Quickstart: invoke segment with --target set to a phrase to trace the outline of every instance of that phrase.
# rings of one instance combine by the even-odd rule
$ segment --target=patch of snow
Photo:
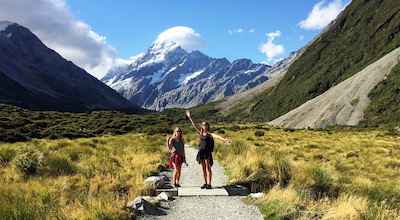
[[[147,79],[151,78],[151,80],[150,84],[154,84],[162,81],[165,77],[166,76],[162,76],[165,70],[165,67],[159,70],[155,73],[153,75],[147,76],[146,77]]]
[[[10,38],[12,35],[12,33],[10,33],[5,36],[8,38]]]
[[[8,28],[8,26],[15,24],[15,23],[7,21],[1,21],[0,24],[0,32],[1,32]]]
[[[203,70],[205,69],[202,69],[193,73],[189,73],[181,75],[179,79],[178,80],[178,86],[187,84],[190,80],[196,77],[205,71]]]
[[[120,93],[126,90],[127,87],[128,89],[132,81],[132,78],[127,78],[127,79],[120,81],[119,81],[114,84],[113,84],[109,86],[115,90]]]

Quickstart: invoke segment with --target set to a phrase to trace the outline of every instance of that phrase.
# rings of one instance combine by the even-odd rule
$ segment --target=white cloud
[[[18,23],[32,31],[45,45],[54,50],[66,59],[71,61],[85,70],[97,78],[102,78],[110,66],[114,63],[115,55],[115,49],[106,43],[106,38],[92,31],[89,25],[74,18],[66,4],[66,0],[37,0],[33,1],[21,0],[1,0],[0,15],[0,20],[7,20]]]
[[[241,28],[237,28],[239,29],[233,29],[228,31],[229,34],[232,35],[236,34],[237,33],[254,33],[255,31],[255,29],[249,29],[249,30]]]
[[[322,29],[328,25],[331,21],[335,19],[340,12],[345,9],[349,2],[345,3],[346,0],[334,0],[330,3],[326,5],[325,0],[316,4],[308,15],[307,19],[303,20],[299,22],[299,26],[304,29],[316,30],[317,29]]]
[[[259,48],[259,49],[261,52],[266,54],[268,63],[269,62],[276,61],[275,57],[276,57],[283,54],[285,51],[284,47],[281,45],[274,44],[273,42],[275,38],[281,36],[281,32],[278,30],[275,32],[274,32],[266,34],[267,38],[268,36],[267,43],[262,44]]]
[[[166,30],[160,34],[155,42],[163,42],[172,41],[178,44],[187,51],[189,52],[200,49],[206,46],[207,46],[207,42],[194,30],[191,28],[183,26],[176,26]]]

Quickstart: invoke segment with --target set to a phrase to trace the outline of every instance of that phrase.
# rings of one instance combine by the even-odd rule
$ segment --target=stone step
[[[198,186],[194,187],[195,186],[185,186],[176,188],[170,187],[162,189],[156,189],[156,195],[158,195],[162,192],[166,192],[170,197],[183,196],[245,196],[249,194],[247,188],[239,185],[230,185],[228,186],[222,186],[212,187],[212,189],[202,189]]]

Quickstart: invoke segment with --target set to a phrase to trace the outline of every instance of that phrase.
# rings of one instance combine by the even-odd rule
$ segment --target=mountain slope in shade
[[[124,67],[119,67],[119,73],[117,73],[118,67],[115,67],[106,74],[101,80],[134,104],[148,109],[161,110],[165,108],[186,108],[196,106],[234,94],[248,89],[268,80],[268,76],[262,76],[270,67],[264,64],[255,64],[247,59],[240,59],[231,63],[225,58],[218,59],[207,56],[198,51],[193,51],[189,53],[176,43],[172,41],[161,41],[157,39],[145,52],[137,56],[135,60],[129,65]]]
[[[37,110],[78,111],[78,112],[97,109],[120,109],[133,107],[132,104],[106,85],[89,74],[87,72],[61,57],[58,53],[48,48],[32,33],[27,29],[17,24],[3,20],[0,24],[0,59],[0,86],[1,90],[0,102],[11,104],[30,109]]]

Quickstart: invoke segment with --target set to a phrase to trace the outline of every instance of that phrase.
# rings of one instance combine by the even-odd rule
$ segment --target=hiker
[[[185,162],[184,140],[182,133],[182,131],[179,127],[175,127],[172,139],[168,134],[166,139],[168,148],[171,150],[170,160],[169,167],[174,169],[173,177],[173,181],[174,187],[181,187],[179,183],[180,178],[181,174],[182,163]]]
[[[217,138],[223,141],[227,144],[231,144],[231,140],[228,139],[216,134],[211,132],[210,127],[208,122],[202,122],[201,127],[197,126],[192,118],[189,110],[186,110],[186,114],[190,121],[193,126],[199,134],[199,144],[198,148],[199,150],[196,158],[197,162],[201,165],[204,182],[203,186],[201,186],[201,189],[211,189],[212,172],[211,167],[213,164],[212,152],[214,147],[214,138]]]

